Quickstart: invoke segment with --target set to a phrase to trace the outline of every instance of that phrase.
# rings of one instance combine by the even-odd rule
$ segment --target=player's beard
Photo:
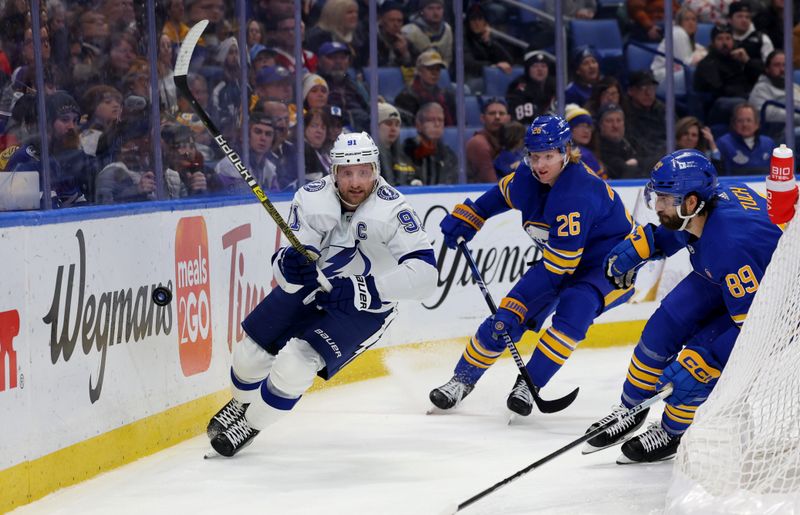
[[[667,229],[675,231],[680,230],[683,224],[683,220],[675,214],[670,216],[663,214],[659,214],[658,217],[660,222],[662,226],[666,227]]]

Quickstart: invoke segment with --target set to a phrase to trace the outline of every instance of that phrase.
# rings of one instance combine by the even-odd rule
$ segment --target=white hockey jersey
[[[380,178],[376,190],[353,212],[343,210],[331,175],[322,179],[311,182],[297,192],[291,205],[287,222],[300,241],[320,255],[318,265],[327,277],[370,275],[374,277],[381,300],[390,303],[383,306],[390,310],[396,301],[405,299],[422,300],[433,293],[438,278],[433,249],[420,219],[401,193]],[[283,282],[276,258],[274,265],[276,278],[283,289],[291,293],[301,287]]]

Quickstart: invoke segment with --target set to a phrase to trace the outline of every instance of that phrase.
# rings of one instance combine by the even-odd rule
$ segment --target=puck
[[[154,303],[160,306],[166,306],[171,302],[172,298],[172,294],[170,290],[163,286],[159,286],[154,289],[152,293],[152,299]]]

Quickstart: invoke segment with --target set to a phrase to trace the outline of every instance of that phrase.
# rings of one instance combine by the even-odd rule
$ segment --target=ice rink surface
[[[471,395],[451,414],[427,415],[429,390],[447,381],[462,348],[449,345],[432,350],[396,350],[387,357],[391,376],[308,394],[285,419],[260,434],[251,446],[232,459],[202,459],[210,447],[204,435],[19,508],[13,514],[189,514],[258,513],[281,515],[439,514],[579,437],[591,423],[608,413],[619,397],[632,347],[577,351],[541,394],[546,399],[564,395],[577,385],[582,389],[575,403],[562,413],[544,415],[537,412],[509,425],[505,400],[517,374],[513,361],[504,358],[488,371]],[[459,512],[466,515],[533,514],[642,514],[662,512],[673,463],[616,466],[619,446],[584,456],[575,448]],[[649,419],[659,418],[663,404],[655,407]]]

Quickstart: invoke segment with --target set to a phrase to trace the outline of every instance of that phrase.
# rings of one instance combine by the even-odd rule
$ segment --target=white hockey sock
[[[277,357],[269,353],[257,344],[253,340],[246,336],[240,343],[235,345],[233,353],[231,370],[236,379],[245,384],[254,386],[251,388],[242,388],[232,379],[232,396],[241,403],[252,403],[260,400],[260,384],[269,374]]]

